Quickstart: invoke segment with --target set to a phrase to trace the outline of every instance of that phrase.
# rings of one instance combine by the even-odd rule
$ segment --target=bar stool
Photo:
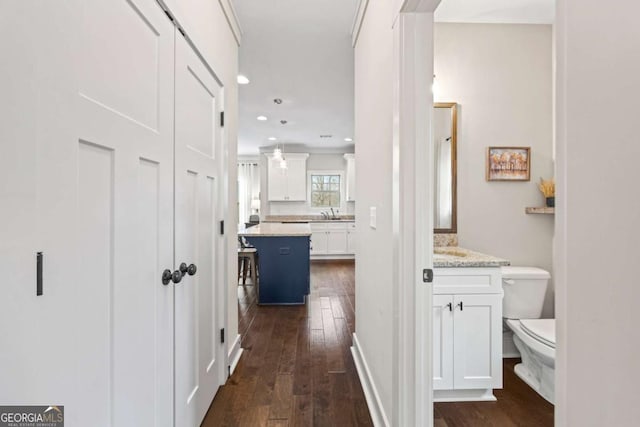
[[[253,285],[256,285],[258,280],[258,256],[257,249],[253,247],[244,247],[241,241],[241,246],[238,250],[238,279],[242,278],[242,285],[246,284],[247,273],[249,272]]]

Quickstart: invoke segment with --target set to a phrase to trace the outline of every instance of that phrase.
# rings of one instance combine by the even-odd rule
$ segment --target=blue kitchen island
[[[247,242],[257,249],[259,278],[257,287],[259,304],[285,305],[304,304],[306,295],[310,293],[310,242],[311,230],[309,224],[260,223],[256,226],[240,230],[238,235],[245,238]]]

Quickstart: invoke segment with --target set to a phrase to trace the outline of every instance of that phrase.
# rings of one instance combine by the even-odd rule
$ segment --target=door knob
[[[162,284],[164,285],[168,285],[172,280],[175,284],[179,283],[182,279],[183,274],[178,270],[177,270],[172,273],[169,269],[165,269],[162,274]]]
[[[172,279],[172,274],[170,270],[169,269],[165,269],[162,274],[162,284],[164,285],[168,285]]]
[[[179,270],[175,270],[172,274],[172,279],[175,284],[178,284],[182,279],[183,275]]]
[[[195,275],[197,271],[197,267],[196,265],[192,263],[187,268],[187,273],[191,276]]]
[[[187,273],[188,269],[188,268],[187,264],[183,262],[184,263],[181,263],[179,267],[179,271],[181,272],[183,276]]]

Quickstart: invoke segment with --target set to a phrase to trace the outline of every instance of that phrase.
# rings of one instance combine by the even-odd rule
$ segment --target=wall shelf
[[[553,207],[526,207],[525,210],[526,214],[547,214],[554,215],[555,213],[555,208]]]

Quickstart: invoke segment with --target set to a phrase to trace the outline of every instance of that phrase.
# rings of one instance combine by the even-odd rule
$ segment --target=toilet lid
[[[521,319],[520,322],[522,329],[529,335],[539,341],[555,349],[556,336],[555,331],[555,319]]]

